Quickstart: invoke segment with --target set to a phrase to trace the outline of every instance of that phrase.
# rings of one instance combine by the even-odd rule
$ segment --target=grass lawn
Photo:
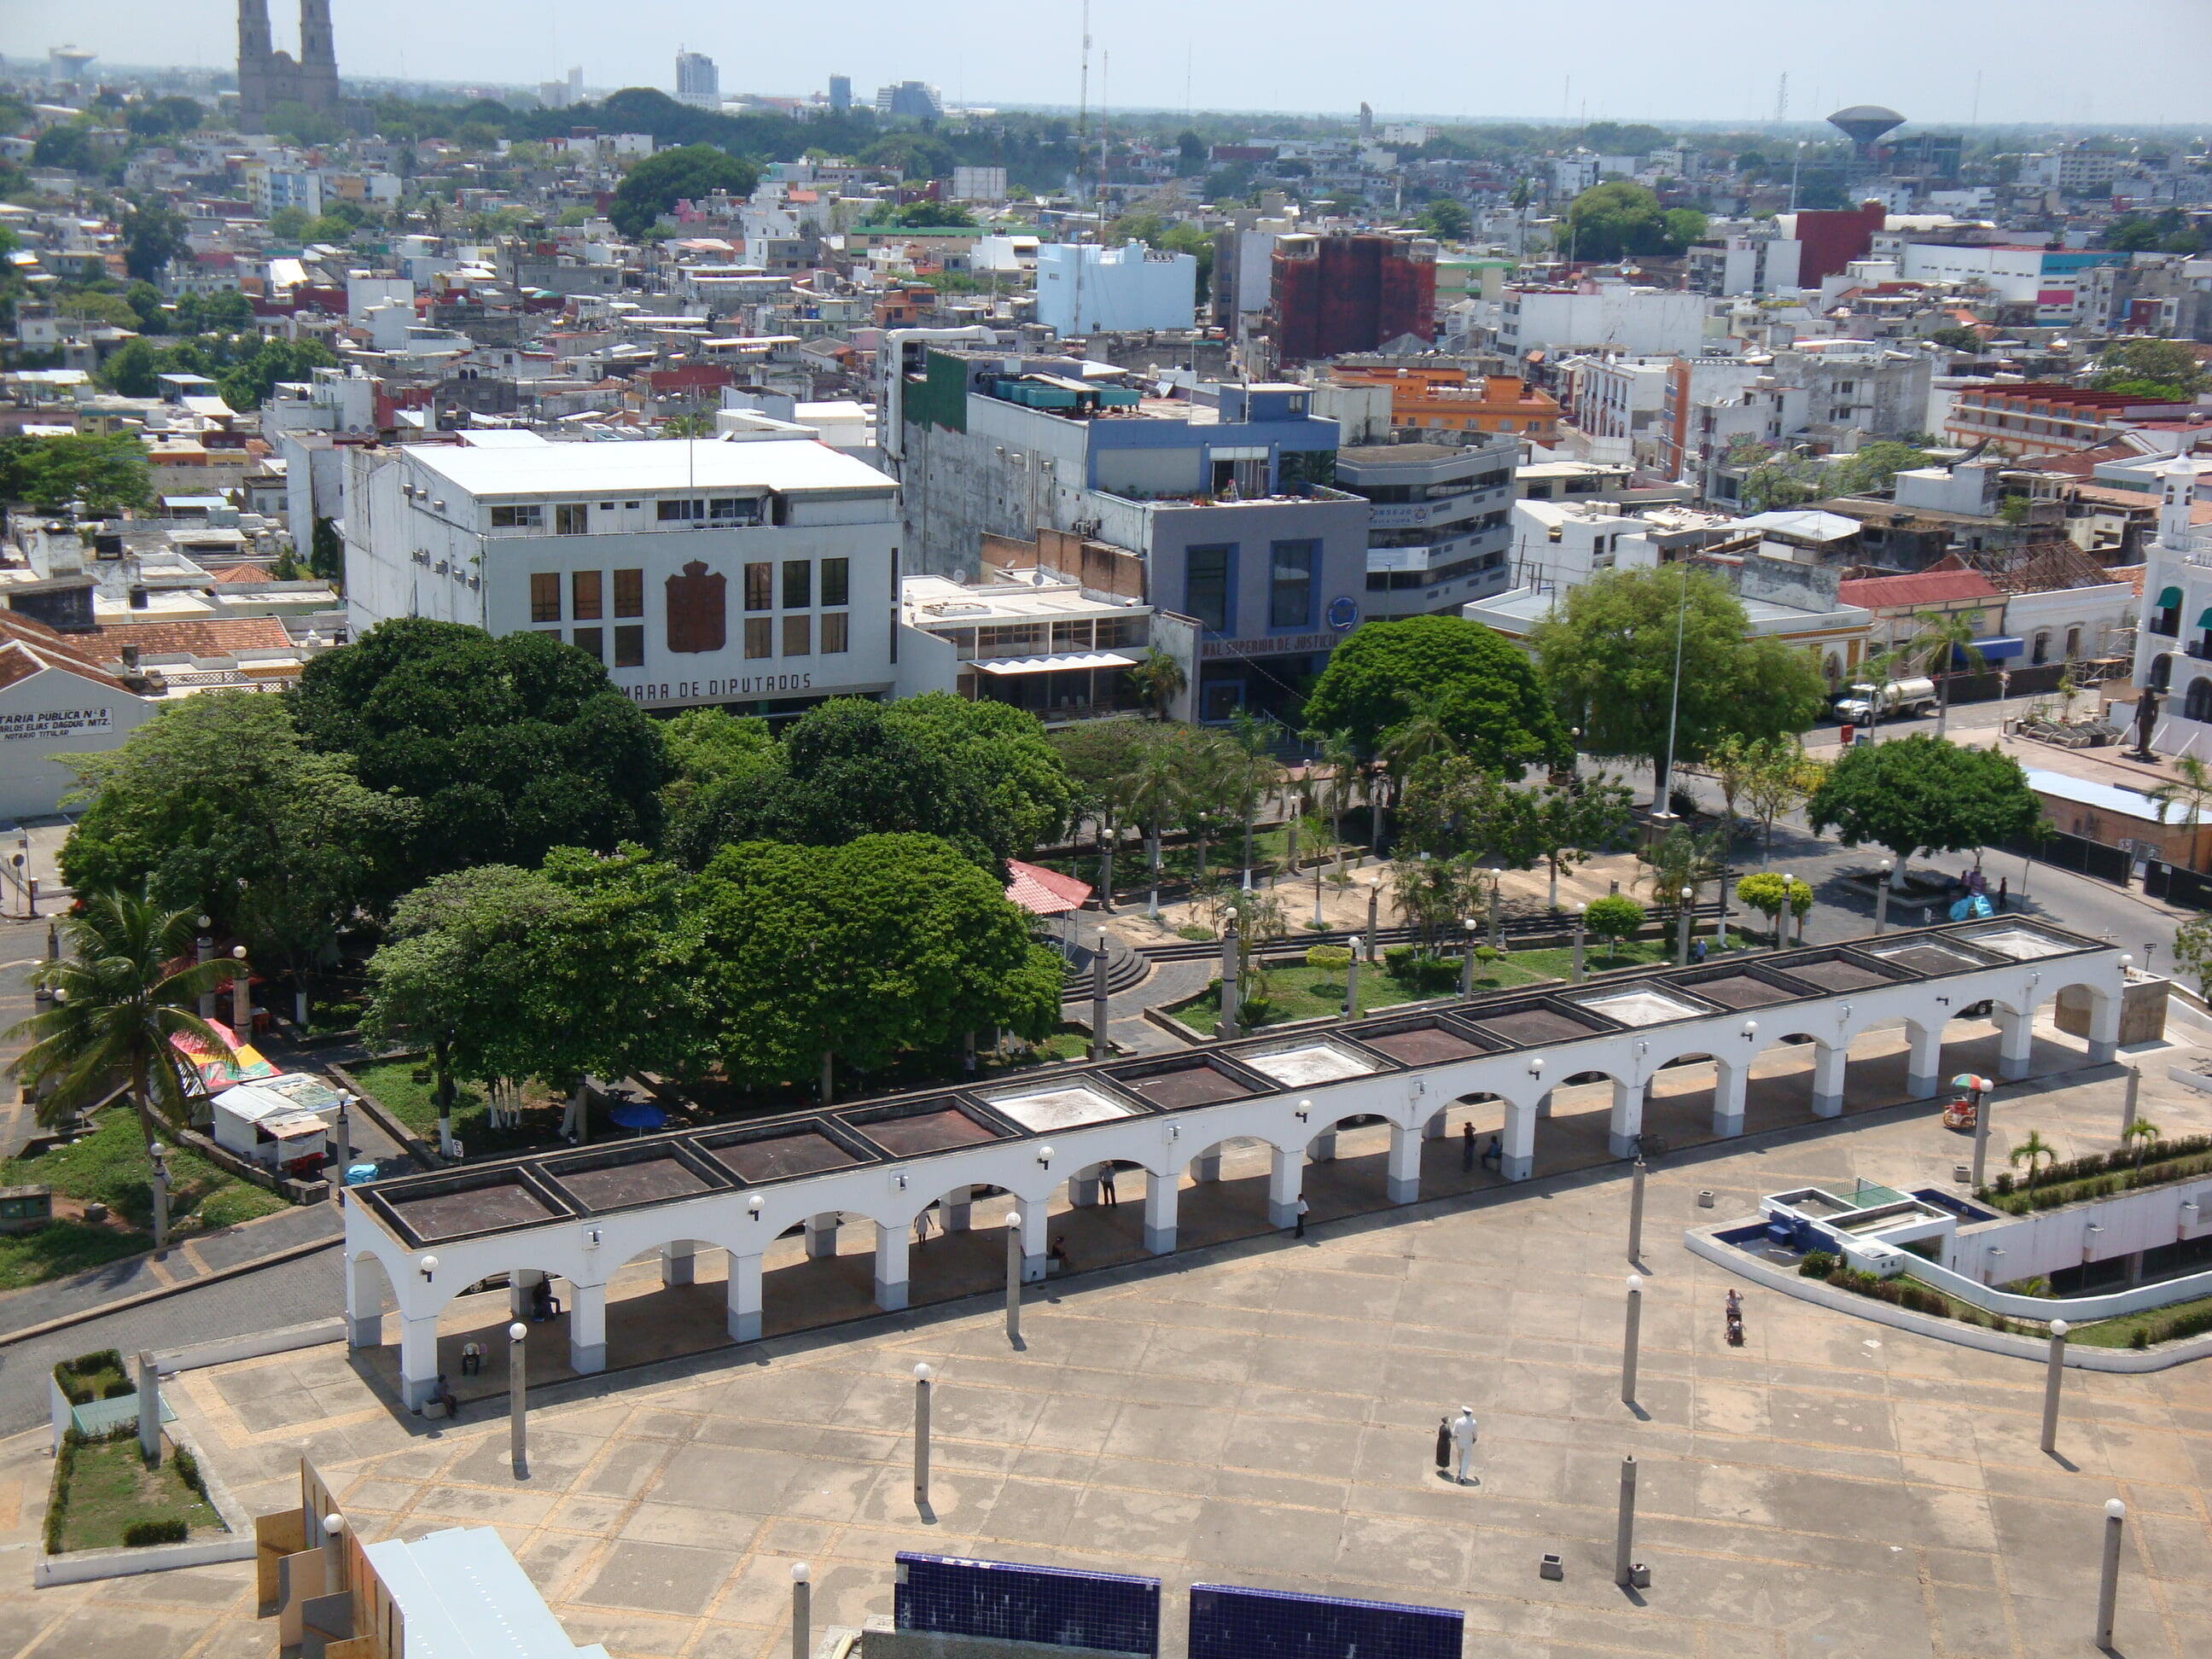
[[[58,1196],[106,1205],[121,1228],[62,1218],[33,1232],[0,1237],[0,1289],[14,1289],[105,1263],[151,1247],[151,1174],[133,1111],[119,1103],[100,1113],[93,1133],[70,1144],[0,1164],[0,1184],[46,1184]],[[289,1207],[283,1199],[230,1175],[193,1152],[173,1148],[169,1155],[172,1231],[178,1235],[219,1229]]]
[[[2069,1327],[2069,1340],[2101,1347],[2123,1348],[2131,1346],[2133,1336],[2139,1328],[2153,1332],[2151,1340],[2156,1340],[2156,1330],[2170,1322],[2192,1316],[2212,1315],[2212,1298],[2203,1298],[2148,1310],[2092,1323]]]
[[[135,1435],[118,1440],[89,1443],[76,1446],[65,1468],[57,1468],[52,1501],[64,1508],[58,1544],[63,1552],[122,1546],[126,1528],[137,1522],[181,1518],[196,1531],[222,1528],[221,1520],[210,1504],[184,1482],[173,1447],[155,1471],[145,1468]]]
[[[1672,939],[1630,939],[1608,951],[1594,940],[1585,947],[1585,973],[1599,973],[1620,969],[1666,965],[1674,959]],[[1542,976],[1565,980],[1572,973],[1572,946],[1517,951],[1509,960]],[[1736,950],[1746,948],[1736,942],[1738,935],[1731,932],[1731,947]],[[1708,938],[1709,959],[1717,953]]]
[[[557,1139],[565,1099],[549,1091],[543,1084],[532,1079],[523,1089],[524,1109],[518,1128],[495,1128],[490,1122],[487,1097],[481,1087],[456,1079],[453,1131],[470,1158],[501,1155],[549,1145]],[[347,1068],[386,1110],[422,1139],[434,1145],[438,1118],[434,1074],[428,1059],[416,1057],[368,1061]],[[594,1123],[595,1139],[609,1127]]]
[[[1268,990],[1273,1000],[1260,1029],[1291,1021],[1341,1014],[1346,978],[1342,969],[1314,968],[1300,963],[1267,970]],[[1412,988],[1392,977],[1378,964],[1362,965],[1358,977],[1359,1012],[1364,1013],[1451,993]],[[1534,982],[1545,975],[1528,971],[1516,958],[1479,966],[1474,988],[1480,993]],[[1195,1030],[1209,1034],[1218,1030],[1219,1012],[1216,997],[1208,992],[1167,1007],[1165,1012]]]

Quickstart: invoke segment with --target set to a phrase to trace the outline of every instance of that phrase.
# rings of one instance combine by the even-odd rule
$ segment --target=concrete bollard
[[[1006,1218],[1006,1332],[1010,1343],[1018,1347],[1021,1345],[1020,1318],[1024,1249],[1022,1236],[1023,1218],[1018,1212],[1010,1212]]]
[[[2051,1322],[2040,1444],[2044,1453],[2055,1455],[2060,1409],[2066,1344],[2069,1332],[2066,1321],[2055,1319]]]
[[[915,1364],[915,1435],[914,1480],[915,1501],[918,1509],[927,1510],[929,1504],[929,1469],[933,1369],[926,1362]]]
[[[1627,1298],[1625,1328],[1620,1398],[1625,1405],[1634,1407],[1636,1400],[1641,1310],[1644,1281],[1640,1274],[1632,1273],[1627,1277]]]
[[[161,1449],[161,1405],[157,1365],[150,1351],[142,1351],[136,1356],[136,1375],[137,1415],[137,1436],[143,1455],[150,1466],[159,1467]]]
[[[1095,1060],[1106,1059],[1109,1052],[1109,1038],[1108,936],[1102,928],[1097,933],[1091,987],[1091,1056]]]
[[[2120,1499],[2113,1498],[2104,1506],[2106,1519],[2101,1567],[2095,1639],[2098,1648],[2108,1650],[2112,1647],[2116,1613],[2118,1581],[2126,1505]]]
[[[1614,1582],[1624,1589],[1631,1587],[1633,1573],[1633,1533],[1638,1474],[1636,1459],[1632,1455],[1624,1457],[1621,1467],[1616,1535]]]
[[[1640,1264],[1642,1236],[1645,1202],[1646,1164],[1639,1152],[1632,1166],[1628,1246],[1628,1258],[1632,1264]]]
[[[791,1659],[811,1659],[811,1570],[807,1562],[794,1562],[790,1570],[792,1586],[792,1619]]]
[[[509,1324],[508,1375],[510,1402],[510,1445],[513,1472],[516,1480],[528,1477],[526,1410],[526,1325],[519,1320]]]

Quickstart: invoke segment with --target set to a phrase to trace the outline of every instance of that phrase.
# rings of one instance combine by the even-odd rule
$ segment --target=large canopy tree
[[[1670,567],[1608,572],[1568,590],[1563,605],[1535,629],[1532,641],[1547,681],[1561,708],[1582,727],[1582,748],[1595,755],[1649,760],[1656,774],[1665,766],[1671,733],[1677,763],[1698,763],[1730,735],[1754,740],[1793,735],[1810,726],[1825,708],[1825,689],[1811,659],[1801,649],[1771,639],[1750,639],[1745,610],[1718,577]]]
[[[707,143],[689,143],[641,159],[627,171],[617,188],[608,217],[623,235],[635,239],[643,236],[680,200],[696,199],[722,190],[735,198],[750,194],[759,177],[759,167]]]
[[[670,774],[659,726],[611,685],[602,667],[584,653],[532,633],[495,637],[464,625],[410,618],[381,623],[355,643],[313,659],[289,697],[301,733],[315,750],[354,756],[358,776],[371,790],[395,790],[422,804],[413,830],[401,842],[395,861],[414,885],[441,872],[489,862],[533,866],[556,845],[611,851],[626,840],[652,845],[660,827],[659,791]]]
[[[1304,707],[1305,724],[1312,734],[1346,733],[1358,753],[1371,761],[1388,746],[1390,732],[1416,716],[1433,722],[1453,750],[1474,759],[1483,770],[1516,779],[1530,766],[1563,764],[1571,753],[1567,735],[1527,657],[1494,631],[1463,618],[1432,616],[1368,623],[1336,647]]]
[[[1837,829],[1847,847],[1870,842],[1896,854],[1900,877],[1905,864],[1916,851],[1954,852],[2016,840],[2032,835],[2043,822],[2042,808],[2017,761],[1996,750],[1963,747],[1922,732],[1875,744],[1856,744],[1832,764],[1808,803],[1808,818],[1817,834]]]

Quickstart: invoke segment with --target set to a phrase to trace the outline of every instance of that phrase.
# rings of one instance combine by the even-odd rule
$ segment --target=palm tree
[[[2035,1183],[2040,1164],[2055,1160],[2055,1150],[2041,1138],[2039,1131],[2032,1130],[2027,1139],[2011,1149],[2008,1154],[2008,1163],[2018,1166],[2024,1159],[2027,1166],[2027,1185],[2032,1190]]]
[[[2182,809],[2181,822],[2187,826],[2212,821],[2212,766],[2199,757],[2184,755],[2173,758],[2174,778],[2146,792],[2156,806],[2156,817],[2160,823],[2166,821],[2169,809]]]
[[[1188,688],[1188,677],[1179,660],[1155,647],[1149,650],[1146,657],[1126,671],[1133,690],[1152,708],[1154,719],[1164,720],[1170,707]]]
[[[1402,781],[1415,764],[1431,755],[1448,757],[1460,753],[1461,744],[1443,711],[1443,698],[1433,693],[1418,696],[1406,718],[1381,732],[1375,757],[1395,778]]]
[[[1936,680],[1939,695],[1937,738],[1942,738],[1947,732],[1948,690],[1954,659],[1963,659],[1969,668],[1978,672],[1985,665],[1983,654],[1974,643],[1984,623],[1985,612],[1978,610],[1967,612],[1916,611],[1914,619],[1919,629],[1905,649],[1923,659]]]
[[[2134,1166],[2139,1169],[2150,1146],[2157,1142],[2162,1134],[2159,1126],[2146,1119],[2137,1118],[2128,1126],[2123,1139],[2135,1143]]]
[[[53,994],[50,1008],[18,1024],[9,1036],[30,1043],[11,1068],[27,1085],[44,1092],[37,1110],[40,1123],[51,1127],[94,1102],[126,1078],[144,1144],[158,1139],[156,1107],[173,1123],[185,1121],[186,1102],[172,1037],[192,1037],[210,1054],[229,1055],[232,1047],[195,1011],[199,997],[217,988],[234,969],[222,960],[179,963],[191,950],[193,913],[162,910],[147,893],[99,892],[60,925],[69,951],[40,969],[33,982]]]
[[[1126,809],[1144,827],[1148,839],[1152,885],[1151,913],[1157,917],[1161,853],[1160,838],[1164,821],[1179,811],[1182,794],[1182,773],[1172,732],[1165,727],[1150,732],[1147,740],[1138,747],[1121,788]]]
[[[1236,750],[1236,771],[1240,787],[1239,809],[1243,830],[1243,866],[1249,881],[1253,863],[1255,823],[1258,810],[1279,782],[1283,770],[1269,750],[1280,728],[1273,720],[1239,709],[1232,716],[1228,739]]]
[[[1358,756],[1347,731],[1328,734],[1322,743],[1319,760],[1328,770],[1328,782],[1322,788],[1321,809],[1329,820],[1332,837],[1337,847],[1340,872],[1345,843],[1342,819],[1351,805],[1359,768]]]

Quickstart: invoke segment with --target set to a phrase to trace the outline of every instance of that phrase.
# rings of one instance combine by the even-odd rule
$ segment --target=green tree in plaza
[[[1741,800],[1763,828],[1762,863],[1771,856],[1773,826],[1778,818],[1808,799],[1826,775],[1826,764],[1810,758],[1796,736],[1782,736],[1754,739],[1732,734],[1724,737],[1705,756],[1700,767],[1722,787],[1732,834],[1737,800]]]
[[[708,1046],[732,1079],[748,1085],[830,1080],[835,1065],[874,1071],[908,1049],[938,1048],[967,1031],[1002,1028],[1032,1040],[1048,1034],[1059,1016],[1060,963],[1030,939],[1026,915],[1006,898],[1000,884],[960,851],[932,836],[872,834],[832,848],[754,842],[724,848],[708,866],[693,899],[702,938],[702,1000],[717,1021]]]
[[[1010,850],[1022,856],[1058,840],[1068,829],[1075,796],[1065,767],[1036,716],[1011,704],[987,698],[970,700],[946,692],[932,692],[887,704],[888,721],[943,757],[983,795],[992,812],[1004,823]]]
[[[660,728],[672,772],[661,794],[672,842],[683,839],[682,826],[701,796],[718,785],[758,774],[781,773],[782,753],[766,720],[738,716],[719,708],[687,708],[666,720]]]
[[[1813,889],[1808,882],[1764,871],[1746,875],[1738,881],[1735,892],[1740,901],[1766,917],[1771,929],[1778,927],[1781,912],[1786,903],[1793,918],[1802,920],[1810,910],[1814,899]]]
[[[301,990],[355,916],[389,903],[399,889],[386,850],[414,827],[415,802],[361,785],[349,755],[317,752],[303,743],[283,699],[240,690],[212,690],[167,705],[115,750],[71,758],[86,807],[60,855],[64,878],[75,891],[148,890],[157,902],[207,915],[215,927],[242,936],[258,969],[286,969]]]
[[[1565,605],[1536,627],[1531,641],[1555,700],[1582,726],[1582,747],[1592,754],[1649,760],[1657,778],[1671,750],[1676,763],[1694,765],[1730,734],[1758,740],[1794,735],[1811,726],[1826,707],[1825,686],[1808,654],[1776,639],[1751,639],[1744,608],[1717,577],[1671,565],[1655,569],[1610,571],[1567,591]]]
[[[1833,763],[1808,802],[1808,819],[1816,834],[1838,830],[1848,848],[1870,842],[1895,854],[1900,871],[1914,853],[1956,851],[2024,838],[2034,833],[2044,822],[2039,799],[2029,787],[2019,762],[1996,750],[1964,747],[1920,732],[1881,744],[1855,745]]]
[[[604,668],[584,653],[533,633],[496,637],[466,625],[405,617],[380,623],[351,644],[313,658],[287,698],[306,743],[321,752],[354,756],[356,775],[370,790],[395,791],[422,804],[413,825],[392,854],[404,887],[475,863],[535,866],[553,846],[580,846],[609,852],[625,841],[653,845],[660,827],[659,790],[669,776],[660,727],[609,683]]]
[[[113,890],[92,894],[77,910],[59,921],[66,951],[39,970],[34,983],[52,993],[50,1006],[13,1027],[9,1039],[29,1044],[13,1061],[12,1072],[38,1099],[39,1121],[49,1127],[94,1103],[119,1083],[127,1084],[143,1146],[157,1140],[161,1122],[183,1126],[188,1105],[171,1038],[186,1036],[215,1054],[229,1052],[219,1035],[194,1012],[199,996],[221,986],[230,970],[226,962],[177,965],[191,954],[192,914],[164,907],[143,891]]]
[[[1427,706],[1460,752],[1488,771],[1517,780],[1528,767],[1562,765],[1571,754],[1565,731],[1526,656],[1492,629],[1459,617],[1431,616],[1366,623],[1334,649],[1305,705],[1304,718],[1310,735],[1344,733],[1359,757],[1372,761],[1382,750],[1388,732]]]
[[[149,469],[144,447],[133,434],[118,434],[106,436],[0,437],[0,499],[25,501],[42,511],[56,511],[79,499],[96,512],[151,507],[153,501]]]
[[[1145,751],[1152,746],[1158,726],[1125,720],[1080,721],[1051,733],[1049,740],[1070,782],[1076,813],[1092,821],[1099,860],[1098,890],[1103,909],[1113,912],[1114,855],[1127,826],[1142,819],[1133,808],[1134,784]]]
[[[1583,912],[1584,925],[1590,934],[1617,951],[1620,944],[1632,937],[1646,921],[1643,906],[1624,895],[1611,895],[1589,902]]]
[[[681,200],[695,200],[721,190],[734,197],[749,195],[758,180],[758,167],[709,144],[689,143],[640,159],[624,174],[615,192],[608,217],[624,236],[635,240],[643,236]]]
[[[1631,792],[1626,785],[1603,775],[1590,779],[1574,778],[1564,787],[1547,787],[1538,799],[1538,838],[1549,873],[1548,908],[1559,910],[1559,881],[1563,872],[1616,843],[1626,832],[1632,822]]]

